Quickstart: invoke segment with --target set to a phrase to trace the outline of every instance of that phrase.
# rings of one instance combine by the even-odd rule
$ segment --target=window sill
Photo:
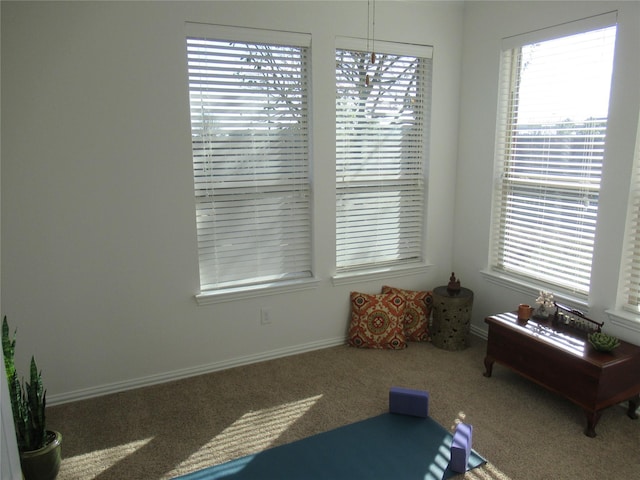
[[[298,280],[258,285],[238,287],[205,292],[200,293],[195,295],[195,299],[198,305],[206,305],[219,303],[280,294],[316,288],[319,284],[319,280],[315,278]]]
[[[559,300],[559,303],[565,303],[579,310],[584,313],[588,313],[588,301],[585,297],[574,296],[565,292],[559,291],[553,287],[547,285],[534,283],[525,279],[485,269],[481,271],[482,276],[489,282],[502,287],[525,294],[535,300],[539,295],[540,291],[549,291],[553,293],[554,299]]]
[[[608,316],[612,324],[626,329],[632,331],[636,333],[640,333],[640,315],[625,310],[617,309],[613,309],[609,310],[604,311]]]
[[[420,275],[424,274],[434,266],[431,264],[419,263],[421,264],[410,264],[399,266],[344,272],[334,275],[331,280],[333,285],[336,286],[383,279],[393,278],[410,275]]]

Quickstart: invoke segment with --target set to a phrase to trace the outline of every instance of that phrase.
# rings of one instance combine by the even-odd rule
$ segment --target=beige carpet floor
[[[580,408],[495,364],[492,378],[483,377],[486,342],[473,336],[471,348],[461,351],[446,351],[429,344],[412,344],[404,351],[362,350],[340,346],[222,371],[149,387],[48,408],[49,427],[63,433],[63,464],[57,480],[137,480],[166,479],[383,413],[388,410],[388,392],[391,385],[420,389],[430,392],[430,415],[448,429],[461,419],[474,426],[473,448],[489,460],[488,464],[465,474],[464,479],[565,479],[578,480],[640,479],[640,421],[627,418],[625,409],[615,405],[602,414],[595,439],[582,434],[587,420]]]

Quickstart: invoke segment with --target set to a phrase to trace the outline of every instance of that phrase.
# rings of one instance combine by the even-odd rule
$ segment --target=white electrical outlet
[[[261,316],[260,323],[263,325],[268,325],[272,323],[271,313],[271,309],[267,308],[262,308],[261,311]]]

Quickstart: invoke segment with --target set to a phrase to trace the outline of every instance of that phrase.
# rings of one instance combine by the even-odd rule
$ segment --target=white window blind
[[[215,36],[218,31],[227,32],[224,28],[206,36],[187,36],[187,48],[197,231],[201,291],[262,284],[311,276],[311,249],[308,110],[308,37],[300,36],[306,45],[255,42],[256,30],[251,30],[251,42]],[[234,29],[235,36],[242,38],[242,32]],[[270,39],[278,36],[269,31]]]
[[[640,118],[639,121],[636,144],[634,168],[635,170],[631,184],[631,193],[627,219],[625,248],[622,261],[624,281],[623,282],[623,307],[626,309],[636,313],[640,313]]]
[[[549,32],[552,40],[539,41],[503,51],[501,70],[501,102],[498,121],[496,151],[497,178],[493,214],[492,265],[494,270],[527,278],[580,295],[588,296],[607,125],[608,107],[616,30],[614,26],[558,37]]]
[[[370,52],[365,48],[336,49],[336,177],[337,199],[336,230],[337,272],[406,263],[422,260],[425,205],[425,176],[431,84],[431,47],[407,46],[411,54],[402,54],[403,45],[375,42],[376,60],[374,64],[370,64]],[[359,46],[351,39],[349,45]]]

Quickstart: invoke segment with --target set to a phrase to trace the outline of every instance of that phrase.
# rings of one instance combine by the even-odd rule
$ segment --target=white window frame
[[[200,290],[195,297],[199,305],[315,287],[318,283],[313,274],[310,137],[310,35],[306,34],[193,23],[187,23],[185,33],[188,55],[194,171],[200,276]],[[219,108],[223,102],[252,101],[257,98],[245,85],[241,89],[235,80],[224,82],[217,77],[207,84],[205,68],[196,65],[198,52],[194,50],[194,44],[201,40],[219,42],[223,49],[249,45],[281,46],[298,49],[302,55],[301,81],[290,98],[304,113],[303,124],[297,124],[293,135],[286,142],[276,134],[259,126],[268,122],[250,118],[265,115],[265,110],[253,107],[241,120],[250,134],[240,137],[243,130],[239,127],[224,136],[224,128],[198,138],[197,134],[206,117],[197,110],[217,111],[220,118],[229,111],[228,120],[219,120],[230,126],[236,122],[235,110]],[[246,216],[240,212],[248,212],[243,224],[230,240],[220,240],[225,229],[219,220],[234,222]],[[233,138],[244,139],[237,148],[238,160],[232,158],[228,148],[220,149]],[[272,92],[274,82],[258,79],[255,85],[262,86],[265,92]],[[289,118],[276,112],[268,120],[278,126],[279,118]],[[233,56],[242,53],[224,52],[232,59],[224,68],[234,69]],[[286,90],[277,92],[279,98],[290,95]],[[267,219],[270,225],[258,228],[258,224]],[[210,62],[210,66],[222,73],[222,68]],[[231,210],[226,205],[241,205]],[[241,145],[258,145],[258,149]],[[277,265],[269,265],[275,257]],[[254,55],[261,55],[256,46]],[[275,205],[267,211],[266,204]],[[273,229],[281,233],[268,234]],[[215,140],[222,135],[226,140]]]
[[[607,310],[607,313],[614,324],[640,333],[640,118],[639,116],[636,138],[636,143],[634,152],[633,171],[631,179],[629,198],[626,221],[624,243],[622,251],[618,295],[616,309]]]
[[[339,130],[344,129],[347,121],[341,117],[338,104],[336,115],[337,154],[336,177],[336,273],[332,279],[335,285],[379,278],[386,278],[416,273],[423,273],[429,266],[424,261],[427,187],[427,177],[426,173],[428,164],[432,65],[433,48],[428,46],[380,41],[376,40],[373,45],[377,57],[378,65],[382,55],[387,54],[420,58],[421,62],[420,94],[423,102],[422,127],[419,140],[420,158],[407,159],[404,163],[390,164],[386,164],[400,171],[402,166],[408,173],[405,178],[414,183],[415,189],[412,198],[417,199],[419,194],[420,203],[417,208],[419,219],[413,226],[418,230],[418,245],[413,250],[415,254],[412,258],[404,258],[387,261],[373,261],[368,263],[352,264],[341,262],[340,239],[348,234],[340,225],[344,226],[347,213],[341,212],[340,206],[345,199],[353,199],[348,195],[356,195],[354,186],[364,179],[358,175],[371,175],[371,171],[367,172],[365,167],[359,172],[350,170],[344,163],[349,161],[344,138],[339,135]],[[372,45],[367,40],[348,37],[336,37],[336,51],[356,51],[370,54]],[[370,67],[372,84],[376,81],[373,74],[376,65]],[[378,182],[385,182],[384,178],[381,174]],[[397,179],[401,178],[405,174],[398,174]],[[345,158],[341,159],[341,151]]]
[[[496,169],[494,199],[492,210],[492,237],[490,243],[489,268],[483,272],[490,281],[516,290],[528,292],[542,290],[553,291],[556,295],[582,307],[588,304],[589,286],[579,285],[571,285],[567,282],[555,282],[544,272],[540,275],[530,274],[504,267],[501,261],[502,223],[506,214],[503,208],[506,204],[503,187],[511,180],[507,168],[510,164],[510,135],[516,130],[510,130],[507,124],[511,114],[510,104],[514,99],[507,94],[511,89],[517,69],[515,59],[521,47],[566,36],[583,33],[616,25],[617,21],[616,11],[605,14],[536,31],[503,39],[502,48],[500,91],[500,99],[496,137]],[[589,187],[597,202],[600,181],[598,177],[597,185]],[[595,241],[595,225],[597,213],[592,214],[587,221],[591,223],[594,233],[593,243]],[[593,255],[593,244],[585,249],[591,248],[588,268],[590,272]],[[535,236],[536,230],[534,225],[531,225],[531,238]],[[571,265],[566,267],[552,267],[571,269]],[[538,180],[528,179],[537,184]]]

